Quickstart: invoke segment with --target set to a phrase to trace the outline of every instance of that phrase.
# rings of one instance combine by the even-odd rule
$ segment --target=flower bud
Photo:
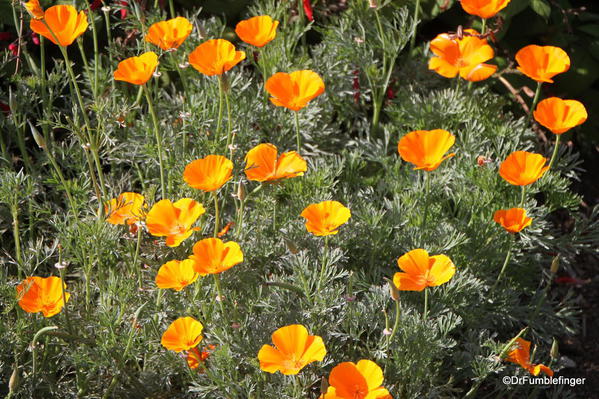
[[[551,359],[555,361],[559,359],[559,347],[558,342],[554,337],[550,352],[550,355]]]
[[[11,113],[15,114],[16,110],[17,105],[15,96],[11,88],[9,88],[9,106]]]
[[[559,268],[559,253],[557,256],[553,258],[550,269],[551,274],[554,275],[558,272]]]
[[[329,384],[326,378],[324,377],[321,378],[320,391],[323,396],[328,390]]]
[[[46,148],[46,142],[44,138],[39,132],[33,124],[28,120],[29,121],[27,121],[29,125],[34,139],[36,143],[40,148],[45,150]]]
[[[284,238],[285,243],[288,249],[291,253],[295,255],[296,254],[300,251],[299,250],[293,241],[290,240],[286,238]]]
[[[391,298],[395,301],[399,301],[399,295],[400,295],[399,291],[395,285],[393,281],[389,281],[389,285],[390,293]]]
[[[15,364],[13,370],[13,371],[9,380],[8,388],[9,390],[9,396],[11,396],[10,394],[14,393],[18,389],[20,381],[18,366],[19,365]]]
[[[246,197],[245,185],[244,185],[243,181],[240,180],[237,191],[237,197],[240,201],[244,201]]]
[[[372,8],[377,8],[378,6],[377,1],[375,0],[369,0],[369,7]]]

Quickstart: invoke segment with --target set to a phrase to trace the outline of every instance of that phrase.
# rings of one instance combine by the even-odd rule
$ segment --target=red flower
[[[90,8],[93,12],[94,11],[102,6],[102,1],[100,0],[95,0],[90,4]]]
[[[313,16],[313,12],[310,0],[303,0],[303,6],[305,14],[308,20],[311,22],[314,20]]]

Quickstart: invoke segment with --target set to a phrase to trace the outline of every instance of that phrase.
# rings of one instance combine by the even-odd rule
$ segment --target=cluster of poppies
[[[238,242],[220,240],[227,233],[230,223],[221,231],[218,192],[233,177],[234,163],[223,155],[212,154],[188,163],[181,178],[191,187],[210,194],[214,201],[214,236],[197,241],[187,259],[167,261],[159,269],[154,280],[158,288],[180,291],[202,276],[214,275],[218,298],[222,301],[218,279],[219,274],[243,262],[244,256]],[[281,153],[270,143],[259,144],[246,153],[244,171],[246,179],[262,184],[301,176],[309,169],[302,156],[297,112],[307,106],[309,102],[324,92],[324,84],[317,72],[302,70],[289,73],[279,72],[266,79],[264,86],[273,104],[296,112],[297,150]],[[203,205],[191,198],[183,198],[173,202],[165,196],[163,183],[163,198],[148,209],[143,194],[125,192],[105,203],[106,221],[116,225],[126,224],[139,233],[145,228],[152,236],[165,237],[166,246],[177,247],[201,227],[193,227],[206,210]],[[441,34],[430,43],[434,56],[429,63],[429,68],[448,78],[458,77],[472,82],[487,79],[497,70],[496,66],[484,63],[495,56],[484,31],[485,22],[508,4],[510,0],[461,0],[462,7],[469,13],[483,17],[482,35],[471,29],[455,34]],[[258,354],[261,369],[269,373],[296,374],[309,363],[323,360],[327,353],[322,337],[310,335],[303,325],[288,325],[272,333],[273,346],[263,345]],[[525,187],[539,180],[552,164],[555,154],[549,164],[543,155],[517,150],[509,155],[499,166],[499,175],[510,184],[522,187],[522,197],[519,207],[497,210],[492,218],[509,233],[517,234],[533,222],[524,209]],[[456,267],[446,254],[431,255],[424,249],[416,248],[399,257],[397,263],[400,270],[393,277],[394,290],[425,291],[425,317],[428,289],[446,283],[455,275]],[[382,369],[372,361],[363,359],[356,363],[343,362],[333,368],[329,377],[329,386],[320,398],[391,398],[384,387]],[[403,160],[414,165],[414,169],[431,173],[455,153],[446,154],[455,143],[455,136],[443,129],[411,131],[398,141],[398,153]],[[68,46],[88,28],[87,16],[70,5],[57,5],[42,11],[37,0],[30,0],[25,6],[32,16],[31,29],[62,47]],[[28,277],[17,288],[19,304],[26,312],[42,312],[46,318],[60,312],[70,296],[63,281],[57,277]],[[551,78],[569,68],[570,60],[564,50],[549,46],[526,46],[516,56],[519,71],[538,82],[538,95],[542,82],[552,83]],[[221,76],[245,59],[246,55],[225,39],[210,39],[200,44],[188,56],[189,65],[205,76]],[[557,135],[556,148],[561,134],[586,121],[587,114],[581,102],[551,97],[541,101],[533,113],[535,120]],[[191,317],[180,317],[171,323],[162,336],[161,343],[167,349],[187,353],[187,363],[197,369],[213,347],[200,351],[196,348],[202,340],[203,324]],[[308,232],[321,237],[337,234],[340,227],[350,219],[351,211],[337,200],[310,204],[301,213]],[[176,51],[191,33],[194,27],[186,18],[179,17],[153,24],[148,30],[144,40],[167,52]],[[113,79],[144,86],[156,72],[160,55],[150,51],[121,61],[114,73]],[[265,15],[241,21],[234,30],[242,41],[259,49],[275,38],[279,22]],[[535,375],[541,372],[553,373],[547,366],[531,364],[529,358],[530,343],[518,337],[517,346],[506,359],[518,363]],[[219,91],[223,97],[223,84],[219,79]],[[423,226],[426,222],[427,211],[425,207]],[[509,256],[499,276],[503,275]],[[222,122],[218,119],[217,134]]]

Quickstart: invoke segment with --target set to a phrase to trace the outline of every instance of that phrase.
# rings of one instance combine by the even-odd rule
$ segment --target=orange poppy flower
[[[451,37],[445,33],[439,35],[431,41],[430,46],[431,51],[436,55],[429,60],[428,68],[447,78],[453,78],[459,74],[461,78],[470,81],[475,82],[484,80],[488,78],[497,70],[497,66],[483,63],[494,57],[494,52],[491,46],[489,46],[486,39],[481,39],[474,36],[465,36],[460,39]],[[475,35],[479,33],[474,30],[467,29],[464,32]]]
[[[540,102],[533,114],[536,121],[551,131],[555,134],[561,134],[585,122],[588,116],[586,109],[583,104],[575,100],[565,100],[555,97],[550,97]]]
[[[570,67],[570,59],[567,53],[559,47],[549,46],[528,45],[517,52],[515,58],[518,64],[517,68],[525,75],[538,82],[544,82],[553,83],[552,77],[558,74],[568,71]]]
[[[500,176],[510,184],[520,186],[525,186],[533,183],[539,179],[549,168],[549,166],[544,166],[547,160],[546,158],[539,154],[522,151],[515,151],[508,156],[501,164],[499,170]]]
[[[33,19],[43,19],[44,17],[44,11],[40,5],[39,0],[31,0],[25,3],[24,4],[24,5],[26,9]]]
[[[296,72],[286,73],[281,72],[276,73],[267,80],[265,84],[265,90],[272,96],[270,100],[274,105],[284,107],[294,111],[298,111],[303,108],[314,98],[324,93],[325,87],[324,83],[321,78],[317,73],[310,70],[301,70]]]
[[[201,334],[204,326],[198,321],[191,317],[181,317],[171,323],[167,329],[163,334],[161,340],[161,344],[167,349],[179,352],[196,347],[203,338]]]
[[[429,256],[428,252],[423,249],[415,249],[398,258],[397,262],[399,267],[403,272],[395,273],[393,281],[397,289],[405,291],[421,291],[428,287],[439,286],[449,281],[455,273],[455,267],[450,258],[445,255],[439,255]]]
[[[30,26],[31,30],[43,36],[55,44],[65,47],[73,43],[73,41],[87,30],[88,26],[88,20],[86,15],[83,11],[77,12],[76,8],[70,5],[57,5],[49,8],[45,11],[43,17],[30,20]],[[40,19],[44,19],[43,23]]]
[[[513,350],[509,352],[508,356],[505,360],[518,364],[525,369],[531,373],[532,375],[537,376],[542,372],[549,376],[553,376],[553,371],[548,367],[542,364],[531,364],[530,359],[530,348],[531,342],[518,337],[516,341],[517,346]]]
[[[490,18],[494,16],[500,11],[506,7],[510,2],[510,0],[461,0],[461,5],[464,11],[472,15],[475,15],[481,18],[486,19]]]
[[[151,51],[136,57],[131,57],[124,60],[119,63],[118,66],[113,75],[115,80],[123,81],[137,85],[143,85],[152,77],[158,64],[158,55]]]
[[[193,52],[189,54],[189,63],[197,70],[201,73],[208,76],[221,75],[246,58],[244,51],[236,51],[234,45],[229,41],[222,39],[211,39],[198,46]]]
[[[185,198],[173,203],[167,199],[157,202],[148,213],[146,217],[146,223],[149,233],[155,236],[167,236],[166,245],[170,247],[176,247],[184,240],[190,236],[195,231],[199,230],[199,228],[190,228],[195,222],[205,211],[204,207],[199,203],[189,198]]]
[[[271,41],[276,37],[276,30],[280,22],[272,19],[269,15],[264,15],[262,16],[257,16],[241,21],[236,25],[235,32],[241,40],[251,45],[258,47],[262,47]]]
[[[439,129],[427,131],[423,130],[413,131],[402,137],[398,143],[398,150],[399,154],[404,161],[414,164],[415,166],[414,170],[419,170],[432,171],[438,168],[443,161],[454,156],[455,153],[444,155],[453,145],[455,141],[455,136],[445,130]]]
[[[209,155],[204,158],[190,162],[184,169],[183,178],[186,183],[193,188],[199,189],[208,192],[216,191],[232,178],[233,163],[225,157],[220,155]]]
[[[144,211],[144,196],[140,194],[132,192],[124,192],[117,197],[112,199],[106,203],[104,208],[107,215],[106,222],[113,224],[126,224],[131,225],[143,219]]]
[[[522,208],[512,208],[505,210],[499,210],[495,212],[493,217],[494,221],[501,225],[505,230],[511,233],[517,233],[532,224],[532,218],[526,216],[526,210]]]
[[[182,261],[176,260],[169,261],[161,266],[156,276],[155,281],[157,287],[163,289],[173,289],[176,291],[180,291],[188,285],[192,284],[199,276],[194,269],[194,260],[187,259]]]
[[[245,158],[246,164],[245,173],[249,181],[250,180],[262,182],[302,176],[307,169],[307,163],[297,152],[293,151],[283,153],[277,157],[277,148],[271,144],[260,144],[248,151]]]
[[[66,292],[66,284],[63,283],[61,278],[53,276],[46,278],[34,276],[27,278],[16,287],[18,302],[19,306],[25,311],[29,313],[34,313],[41,312],[47,318],[51,317],[59,313],[65,304],[63,300],[62,284]],[[65,292],[65,300],[68,301],[70,297],[69,293]]]
[[[323,201],[323,202],[312,204],[305,208],[300,215],[306,219],[306,223],[305,224],[307,231],[317,236],[325,236],[337,234],[339,227],[347,222],[351,216],[350,210],[337,201]]]
[[[166,51],[177,49],[191,33],[193,28],[192,24],[185,17],[177,17],[172,19],[155,23],[151,25],[145,37],[145,41],[155,45]]]
[[[382,369],[377,364],[372,361],[363,359],[356,363],[350,362],[344,362],[339,364],[332,369],[329,378],[329,386],[326,393],[319,398],[323,399],[393,399],[387,389],[381,387],[384,378]]]
[[[188,365],[190,369],[194,370],[199,368],[210,356],[212,351],[216,348],[215,345],[209,345],[201,351],[196,347],[189,350],[187,354],[186,359]]]
[[[273,373],[279,371],[285,375],[295,375],[308,364],[317,361],[322,361],[326,354],[326,349],[321,337],[309,335],[307,329],[302,325],[295,324],[280,328],[272,334],[272,340],[275,346],[263,345],[258,354],[258,359],[260,363],[260,369],[266,372]]]
[[[195,262],[193,266],[196,272],[203,276],[209,274],[218,274],[244,261],[243,254],[238,243],[232,241],[224,243],[223,241],[217,238],[208,238],[197,242],[193,247],[193,254],[188,258]]]

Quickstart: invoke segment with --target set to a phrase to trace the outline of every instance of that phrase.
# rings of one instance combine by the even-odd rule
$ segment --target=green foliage
[[[426,69],[426,60],[399,53],[408,40],[411,23],[407,10],[391,5],[377,13],[363,1],[350,2],[348,10],[317,29],[323,40],[311,46],[304,43],[306,32],[314,28],[290,16],[288,3],[269,0],[254,3],[247,16],[268,13],[282,20],[276,39],[260,51],[239,43],[247,53],[247,61],[226,73],[231,104],[234,144],[225,150],[225,136],[214,138],[219,97],[216,77],[206,77],[184,64],[187,54],[205,38],[222,37],[226,31],[223,19],[188,14],[196,29],[178,51],[160,56],[160,77],[148,82],[158,116],[165,155],[169,199],[195,198],[207,208],[193,236],[174,249],[143,231],[138,258],[136,234],[105,222],[92,180],[97,170],[89,163],[87,143],[81,141],[82,118],[62,61],[48,62],[46,79],[28,68],[6,80],[10,69],[3,63],[2,85],[20,93],[10,110],[15,117],[1,116],[3,168],[0,172],[0,223],[2,263],[0,270],[0,366],[3,382],[16,369],[21,381],[11,397],[198,398],[317,398],[322,380],[338,362],[372,359],[385,370],[385,385],[395,398],[462,397],[476,386],[498,397],[531,395],[534,386],[509,387],[500,382],[503,376],[524,373],[517,366],[497,358],[504,347],[524,326],[537,347],[535,361],[548,363],[552,339],[576,332],[579,313],[571,293],[553,287],[549,266],[557,252],[565,269],[599,244],[599,208],[588,219],[577,210],[580,199],[569,187],[581,167],[577,154],[561,150],[558,165],[530,188],[524,206],[534,219],[532,226],[514,238],[493,222],[493,211],[518,205],[521,193],[498,176],[498,165],[512,150],[535,150],[534,134],[523,121],[507,111],[509,104],[480,83],[471,88],[441,79]],[[110,79],[117,61],[152,48],[139,36],[124,46],[124,32],[166,18],[152,10],[144,11],[134,2],[126,21],[110,19],[115,39],[99,57],[99,64],[75,65],[106,180],[104,201],[129,190],[144,194],[150,207],[160,199],[157,148],[147,104],[136,87]],[[225,238],[240,243],[245,261],[221,274],[224,297],[217,300],[212,278],[206,275],[180,292],[157,289],[153,281],[159,267],[169,260],[187,258],[195,241],[213,234],[214,207],[209,196],[186,186],[181,175],[188,162],[216,152],[225,153],[235,164],[233,179],[220,190],[222,222],[237,221]],[[260,142],[272,142],[282,152],[295,147],[293,114],[269,103],[263,89],[264,80],[274,72],[312,68],[322,76],[328,89],[300,113],[303,150],[309,165],[306,175],[263,186],[246,180],[243,170],[245,153]],[[386,283],[397,271],[396,258],[417,247],[450,256],[458,272],[447,284],[430,289],[428,318],[422,316],[424,292],[400,293],[398,329],[391,339],[396,309]],[[323,362],[310,364],[295,378],[260,371],[257,353],[278,327],[299,322],[324,340],[328,352]],[[426,197],[424,175],[397,156],[397,140],[411,130],[444,128],[456,135],[455,156],[427,175],[431,189]],[[21,311],[15,300],[15,287],[25,275],[56,275],[64,272],[71,299],[61,313],[48,319]],[[180,355],[161,347],[160,337],[172,320],[189,314],[205,326],[201,347],[216,345],[202,372],[190,370]],[[326,241],[308,234],[299,215],[308,204],[328,199],[340,201],[353,212],[350,221]],[[507,249],[514,245],[504,279],[494,288]],[[236,191],[242,181],[248,194],[242,217]],[[26,166],[16,138],[22,136],[33,165]],[[44,136],[46,148],[35,145],[29,122]],[[548,397],[567,397],[558,386],[541,388]],[[379,129],[371,129],[377,98],[381,100]],[[574,223],[570,230],[558,221],[560,211]],[[36,333],[48,326],[58,326],[31,343]],[[396,95],[387,99],[387,86],[391,81]],[[92,85],[95,67],[100,77],[95,91]],[[425,227],[423,212],[425,202],[430,206]],[[551,365],[558,372],[563,365],[560,359]],[[20,244],[13,238],[16,219]],[[491,160],[479,167],[479,155]]]

